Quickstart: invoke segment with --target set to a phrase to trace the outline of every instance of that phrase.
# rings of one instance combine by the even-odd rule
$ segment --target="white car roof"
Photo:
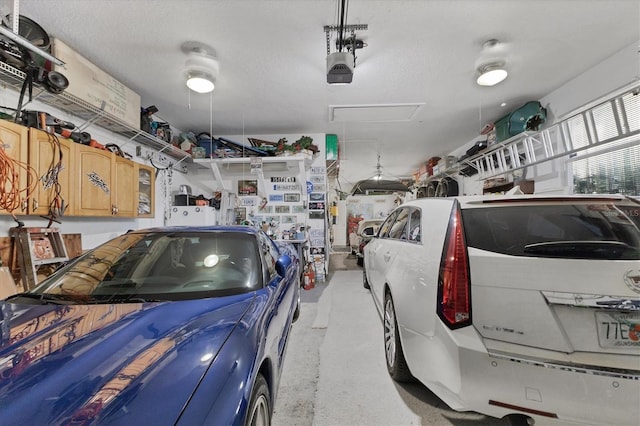
[[[499,204],[511,204],[515,202],[522,202],[533,203],[540,202],[544,203],[553,202],[563,203],[568,202],[613,201],[621,201],[627,199],[632,199],[640,203],[640,197],[627,197],[617,194],[536,194],[514,195],[502,195],[488,194],[486,195],[480,195],[449,197],[437,197],[416,199],[406,202],[405,205],[413,205],[420,206],[426,203],[443,202],[447,202],[451,203],[454,199],[458,200],[462,209],[467,208],[477,208],[483,206],[490,207]]]

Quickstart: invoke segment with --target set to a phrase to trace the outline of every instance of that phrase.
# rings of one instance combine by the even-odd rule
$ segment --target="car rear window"
[[[542,257],[556,257],[572,259],[605,259],[636,260],[640,259],[640,205],[629,203],[606,203],[574,204],[570,203],[541,205],[515,205],[465,209],[462,213],[467,246],[508,255]]]

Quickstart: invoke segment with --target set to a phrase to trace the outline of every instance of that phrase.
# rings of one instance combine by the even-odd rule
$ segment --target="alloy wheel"
[[[255,401],[255,405],[252,407],[251,418],[249,425],[254,426],[269,426],[270,423],[269,418],[269,405],[265,395],[260,395],[258,399]]]
[[[395,323],[395,314],[392,299],[388,297],[385,304],[384,323],[384,330],[385,350],[388,367],[393,367],[395,363],[396,353],[396,341],[395,332],[396,328]]]

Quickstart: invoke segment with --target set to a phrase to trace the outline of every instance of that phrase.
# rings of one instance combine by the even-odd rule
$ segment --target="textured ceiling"
[[[446,154],[475,138],[482,126],[529,100],[538,99],[640,38],[640,2],[636,0],[424,0],[350,0],[346,24],[368,24],[368,30],[356,34],[367,46],[359,50],[352,84],[340,86],[326,84],[326,43],[324,25],[336,25],[338,0],[20,0],[20,13],[30,18],[140,95],[144,106],[157,105],[160,117],[183,131],[213,131],[213,135],[271,135],[325,133],[338,134],[341,150],[340,180],[346,185],[374,175],[378,153],[385,173],[406,177],[430,156]],[[183,83],[187,56],[181,47],[186,42],[204,43],[214,49],[221,65],[213,95],[190,94]],[[407,119],[387,120],[356,115],[334,120],[333,109],[341,107],[392,106],[401,104],[419,105]],[[475,85],[475,68],[482,63],[492,58],[506,59],[510,74],[506,81],[490,89]],[[483,49],[483,42],[494,37],[502,42],[493,49]],[[9,10],[12,2],[0,0]]]

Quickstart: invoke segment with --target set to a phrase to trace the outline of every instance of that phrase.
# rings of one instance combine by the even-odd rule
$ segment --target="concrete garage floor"
[[[418,383],[398,384],[391,379],[386,370],[383,345],[382,323],[370,294],[362,285],[362,268],[357,266],[355,256],[347,253],[336,253],[331,255],[328,279],[311,290],[303,292],[300,317],[293,327],[288,347],[277,401],[274,410],[273,426],[335,426],[374,425],[389,426],[412,425],[451,425],[462,426],[509,425],[509,421],[492,419],[478,413],[460,413],[452,410],[425,387]]]

